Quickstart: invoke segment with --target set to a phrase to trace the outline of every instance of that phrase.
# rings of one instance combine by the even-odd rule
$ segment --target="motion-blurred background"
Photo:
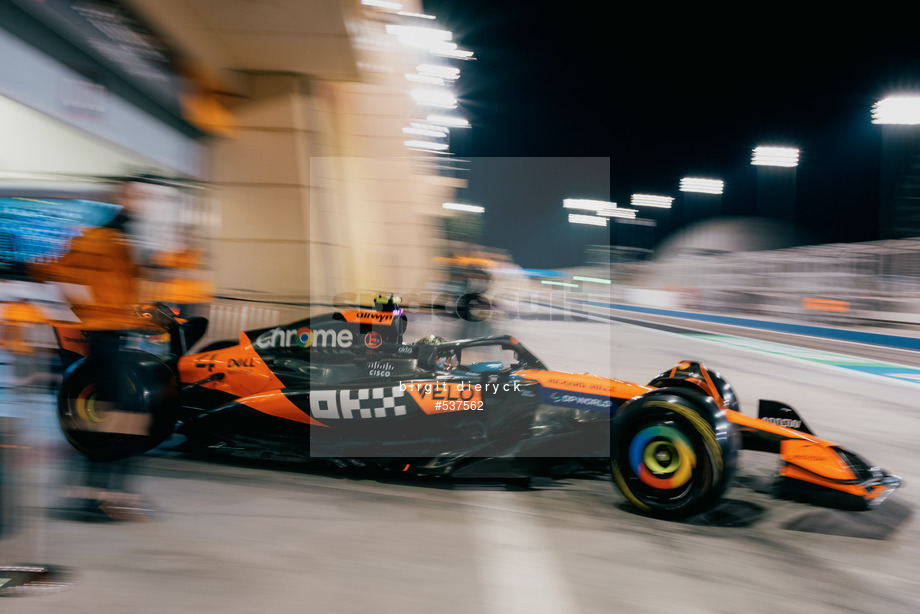
[[[473,288],[489,299],[487,322],[453,329],[459,335],[501,332],[495,323],[515,321],[561,369],[647,379],[676,359],[673,342],[611,328],[608,310],[639,308],[652,316],[717,315],[853,329],[885,329],[916,341],[920,310],[920,47],[909,19],[799,13],[763,6],[746,16],[687,8],[673,13],[604,1],[432,0],[0,0],[0,411],[22,418],[48,465],[59,453],[52,394],[61,374],[58,348],[63,330],[79,331],[87,303],[160,301],[211,321],[201,345],[350,304],[369,306],[377,294],[399,294],[406,310],[423,316]],[[533,564],[535,582],[521,581],[513,557],[478,603],[466,603],[466,583],[440,579],[416,603],[391,599],[392,611],[426,611],[453,593],[453,611],[502,611],[507,595],[533,596],[527,611],[574,611],[565,588],[555,592],[551,541],[563,542],[585,587],[581,603],[607,608],[610,553],[646,531],[644,520],[617,511],[623,534],[606,521],[610,503],[592,487],[576,486],[577,510],[542,492],[516,508],[490,495],[396,488],[406,500],[391,503],[376,485],[341,490],[324,476],[306,478],[318,499],[290,502],[283,473],[268,499],[332,520],[308,535],[320,553],[339,552],[340,543],[322,540],[347,530],[362,536],[344,555],[381,585],[351,611],[367,611],[391,590],[386,563],[364,563],[363,547],[389,536],[362,510],[374,508],[399,540],[380,549],[403,554],[395,585],[411,585],[399,571],[428,572],[434,562],[477,560],[490,576],[504,540]],[[211,468],[227,483],[195,467],[195,484],[151,480],[159,498],[203,510],[182,528],[229,508],[247,518],[265,512],[251,492],[238,509],[238,482],[259,482],[244,470]],[[891,598],[888,610],[913,611],[908,597],[917,538],[890,562],[891,584],[838,581],[852,589],[831,606]],[[827,410],[825,422],[851,436],[864,426],[845,376],[796,382],[797,368],[777,363],[797,396],[832,389],[851,423]],[[711,568],[724,552],[687,528],[666,528],[635,546],[635,559],[654,580],[660,568],[638,554],[674,548],[673,534],[703,543],[700,568]],[[484,555],[436,522],[423,531],[444,549],[413,568],[417,524],[427,504],[474,536]],[[911,427],[885,426],[869,443],[874,456],[916,454]],[[739,365],[742,382],[757,390],[760,361],[686,340],[677,345]],[[145,534],[127,548],[146,573],[192,556],[151,550]],[[257,534],[219,554],[228,559],[258,543],[271,570],[276,548],[287,536]],[[588,309],[603,322],[535,324],[540,310]],[[58,527],[24,534],[60,538],[65,560],[86,554],[80,535]],[[530,503],[559,526],[589,527],[583,534],[551,535],[531,520]],[[227,564],[231,573],[210,575],[214,593],[245,584],[239,567]],[[128,239],[125,253],[87,246],[109,229]],[[351,585],[327,587],[321,573],[312,580],[330,604],[353,595]],[[132,576],[117,607],[156,590]],[[202,549],[244,529],[215,522]],[[752,593],[739,589],[736,602],[748,605],[771,588],[769,573]],[[783,579],[795,583],[816,565],[804,554]],[[903,418],[905,392],[884,387],[892,413]],[[881,548],[846,572],[858,575],[888,554]],[[82,256],[91,252],[112,266],[95,275]],[[0,442],[0,461],[20,448],[11,434]],[[632,605],[640,612],[647,584],[636,582]],[[181,611],[205,611],[188,590]],[[708,594],[696,594],[699,611],[713,611]],[[17,553],[55,553],[35,542]],[[20,507],[41,508],[41,494],[35,494]],[[39,462],[30,478],[49,485]],[[852,554],[848,544],[837,544],[840,560]],[[825,581],[824,594],[835,595],[836,581]]]

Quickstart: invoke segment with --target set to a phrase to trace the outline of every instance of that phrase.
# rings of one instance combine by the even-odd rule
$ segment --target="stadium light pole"
[[[780,220],[794,225],[796,221],[796,206],[795,202],[796,172],[800,156],[800,149],[793,147],[770,145],[764,145],[753,148],[751,164],[757,167],[757,215]]]
[[[577,198],[565,198],[563,202],[563,208],[576,211],[593,212],[594,216],[582,214],[569,214],[569,222],[575,224],[583,224],[608,227],[608,218],[635,217],[635,211],[618,207],[616,202],[593,199]],[[610,223],[606,244],[609,250],[616,242],[616,224]],[[596,221],[603,220],[603,222]]]
[[[720,216],[722,212],[722,195],[724,191],[724,181],[717,179],[694,177],[684,177],[680,179],[679,189],[683,194],[683,206],[680,212],[681,219],[677,221],[678,225],[685,225],[694,221]]]
[[[572,198],[563,199],[563,208],[576,210],[597,212],[612,209],[617,207],[617,203],[614,202],[590,199]]]
[[[651,217],[655,224],[651,233],[644,232],[638,233],[638,228],[632,228],[638,239],[633,247],[651,250],[656,242],[662,240],[671,227],[671,217],[674,198],[670,196],[636,193],[631,196],[630,205],[636,208],[649,208]]]
[[[597,244],[598,231],[593,231],[583,227],[592,227],[603,228],[603,232],[609,243],[608,217],[599,215],[600,206],[592,209],[590,205],[588,209],[582,208],[582,210],[595,211],[593,215],[585,213],[568,213],[568,222],[573,225],[573,241],[569,246],[571,260],[583,266],[587,245]],[[575,209],[579,207],[564,204],[565,209]]]
[[[485,212],[485,208],[481,206],[477,205],[458,203],[450,203],[446,202],[442,204],[442,208],[450,210],[481,214]]]
[[[920,178],[913,167],[920,159],[920,95],[891,95],[874,104],[872,110],[872,123],[881,125],[882,137],[882,162],[880,194],[879,235],[880,239],[895,239],[920,235],[920,207],[916,203],[917,194],[908,193],[906,186],[915,184]]]

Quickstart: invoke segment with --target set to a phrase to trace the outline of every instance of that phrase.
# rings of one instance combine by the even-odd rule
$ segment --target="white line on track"
[[[600,314],[591,314],[579,312],[577,315],[599,321],[603,321],[644,328],[648,333],[653,334],[691,338],[701,343],[732,348],[743,352],[761,356],[767,355],[777,359],[809,366],[837,375],[844,372],[880,383],[908,386],[915,391],[920,381],[907,380],[904,376],[898,377],[872,373],[855,369],[797,357],[784,354],[766,352],[761,349],[757,349],[740,345],[731,345],[721,342],[716,339],[706,339],[690,335],[661,330],[644,326],[645,321],[623,315],[622,320],[617,313],[617,319],[607,318]],[[733,335],[726,333],[716,333],[681,325],[679,327],[706,335],[733,337],[750,339],[741,335]],[[884,361],[894,367],[916,371],[915,367]],[[843,357],[860,358],[850,355],[818,350],[827,354],[836,354]],[[777,342],[764,342],[776,345],[785,345]],[[799,348],[800,346],[785,344],[793,348]],[[858,342],[848,342],[857,346]]]
[[[860,346],[874,346],[870,343],[832,337],[825,337],[793,332],[775,330],[763,328],[754,328],[734,323],[700,321],[689,318],[659,314],[647,314],[654,317],[672,319],[678,322],[671,323],[646,320],[633,316],[627,311],[610,308],[598,307],[602,309],[607,309],[610,314],[610,318],[604,318],[603,314],[590,314],[597,318],[609,320],[613,318],[628,320],[632,322],[658,324],[682,328],[705,334],[722,334],[731,336],[733,333],[715,333],[704,329],[692,327],[694,322],[713,324],[743,331],[747,330],[787,337],[827,341],[843,345]],[[917,350],[891,346],[879,346],[884,348],[888,351],[894,351],[916,356]],[[741,331],[736,336],[745,336]],[[813,326],[804,323],[803,326]],[[577,315],[584,315],[582,312]],[[821,328],[819,325],[814,328]]]
[[[546,530],[513,492],[467,492],[465,512],[469,520],[469,530],[473,538],[472,549],[476,555],[477,569],[481,590],[482,612],[498,614],[566,614],[579,612],[563,568],[555,556]]]

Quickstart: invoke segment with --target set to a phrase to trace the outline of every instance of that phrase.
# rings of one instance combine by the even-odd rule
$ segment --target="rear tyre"
[[[117,366],[102,364],[88,357],[75,363],[65,372],[58,395],[57,412],[59,423],[68,442],[77,450],[93,461],[115,461],[144,453],[163,442],[172,432],[176,419],[178,399],[178,383],[172,370],[155,356],[142,351],[126,350],[119,353],[120,360]]]
[[[614,483],[631,504],[647,515],[665,519],[681,519],[703,512],[714,506],[727,489],[735,470],[738,446],[733,425],[726,418],[724,412],[707,396],[692,390],[666,388],[653,391],[631,401],[618,411],[611,424],[611,470]]]

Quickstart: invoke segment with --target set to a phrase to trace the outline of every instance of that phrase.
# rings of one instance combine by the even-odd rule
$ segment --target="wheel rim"
[[[77,396],[72,401],[74,407],[74,411],[78,418],[87,422],[94,423],[101,423],[104,419],[96,414],[95,409],[96,394],[95,391],[95,384],[89,384],[83,388]]]
[[[647,403],[622,426],[620,444],[612,465],[614,479],[620,489],[634,505],[647,512],[664,515],[678,515],[694,508],[716,486],[722,471],[722,459],[712,426],[695,411],[672,401],[656,400]]]
[[[697,463],[697,458],[690,440],[674,427],[663,424],[655,424],[640,430],[633,438],[630,444],[628,453],[629,463],[634,475],[645,485],[656,490],[671,490],[683,487],[690,481]]]

